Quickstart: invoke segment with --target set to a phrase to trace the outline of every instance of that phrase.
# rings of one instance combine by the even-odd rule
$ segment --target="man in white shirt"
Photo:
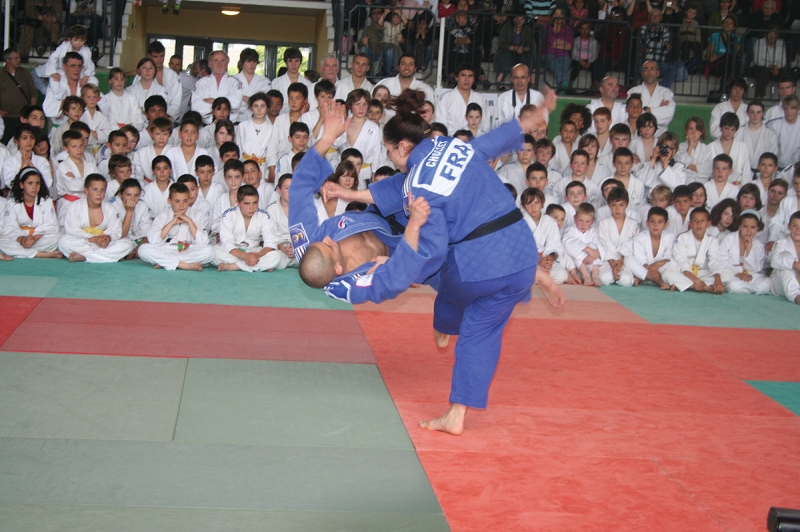
[[[607,76],[599,83],[599,89],[601,97],[593,100],[586,106],[591,114],[597,109],[604,106],[611,112],[611,126],[621,123],[625,123],[627,119],[627,114],[625,106],[625,102],[617,101],[619,90],[619,85],[617,79],[612,76]],[[596,130],[593,121],[588,130],[588,132],[595,134]]]
[[[230,103],[230,115],[235,117],[242,103],[242,85],[240,81],[227,74],[229,59],[228,54],[221,50],[216,50],[209,55],[209,63],[212,74],[197,81],[193,89],[192,102],[192,110],[199,112],[207,124],[212,123],[212,105],[215,99],[221,97],[227,98]]]
[[[405,90],[410,88],[416,90],[422,91],[425,95],[425,99],[434,103],[434,91],[429,85],[415,78],[416,68],[416,61],[414,55],[405,54],[400,57],[398,68],[398,76],[384,79],[377,83],[377,86],[386,86],[392,96],[398,96]]]
[[[58,72],[60,76],[58,82],[51,76],[42,106],[45,114],[48,118],[54,119],[60,115],[61,111],[61,102],[68,96],[80,96],[81,87],[87,83],[99,84],[96,76],[88,76],[85,82],[81,83],[81,74],[84,60],[80,53],[74,52],[67,52],[62,61],[62,66],[63,70]]]
[[[302,53],[298,48],[290,47],[285,50],[284,55],[284,60],[287,70],[285,74],[276,78],[272,82],[272,89],[280,91],[283,97],[284,105],[281,110],[281,114],[289,113],[289,108],[286,104],[288,101],[288,88],[290,84],[298,82],[305,84],[308,88],[308,101],[309,111],[313,110],[317,108],[317,102],[314,96],[314,85],[298,71],[303,60]]]
[[[480,125],[480,130],[484,132],[488,131],[488,123],[486,119],[486,102],[483,96],[471,89],[475,79],[475,72],[474,67],[468,64],[461,64],[456,69],[457,87],[443,95],[436,110],[438,120],[443,123],[451,135],[458,130],[467,128],[467,104],[476,103],[481,106],[484,117]]]
[[[676,109],[676,105],[673,92],[667,88],[658,84],[658,80],[660,76],[660,72],[657,61],[646,61],[642,67],[642,76],[643,84],[628,89],[628,94],[637,93],[641,95],[642,101],[643,111],[651,113],[656,117],[659,131],[666,131],[673,118]]]
[[[179,80],[181,85],[182,93],[180,112],[181,117],[189,108],[193,88],[198,79],[205,77],[211,74],[207,60],[203,59],[197,61],[191,65],[188,72],[182,71],[179,74]]]
[[[371,95],[374,85],[366,79],[366,75],[370,67],[370,60],[366,53],[357,53],[354,57],[350,67],[351,75],[335,82],[336,88],[335,99],[346,100],[348,94],[352,91],[359,88],[367,90]]]
[[[778,158],[778,166],[782,169],[789,167],[800,161],[800,121],[798,121],[798,115],[800,111],[800,98],[796,95],[790,95],[783,99],[781,103],[784,111],[784,117],[771,120],[766,126],[776,134],[779,149]]]
[[[519,116],[519,113],[523,106],[530,104],[534,105],[538,107],[545,101],[543,94],[537,90],[529,88],[531,77],[528,66],[522,64],[518,64],[511,69],[512,89],[499,95],[497,101],[498,111],[499,115],[498,126],[502,125],[511,121]]]
[[[771,120],[778,118],[782,118],[784,115],[782,104],[783,98],[790,95],[796,94],[797,86],[796,81],[792,75],[783,75],[778,77],[778,90],[780,99],[778,103],[767,110],[764,117],[764,122],[765,124]]]
[[[712,110],[709,128],[711,135],[715,140],[721,138],[720,119],[724,113],[729,112],[736,113],[741,124],[746,124],[749,120],[747,114],[747,106],[743,100],[744,95],[747,89],[747,83],[743,78],[737,77],[731,81],[728,92],[729,99],[716,105]]]
[[[337,82],[340,69],[337,57],[333,54],[328,54],[321,59],[320,64],[320,71],[321,75],[320,80],[327,80],[335,85]]]

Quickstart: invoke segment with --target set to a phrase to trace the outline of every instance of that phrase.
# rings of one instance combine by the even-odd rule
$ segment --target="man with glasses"
[[[676,110],[676,105],[673,92],[669,89],[659,85],[660,70],[657,61],[647,61],[642,66],[642,74],[643,84],[630,88],[628,93],[632,94],[636,93],[641,95],[643,111],[651,113],[656,117],[658,124],[658,131],[662,132],[667,130]]]
[[[50,78],[43,104],[43,109],[46,116],[52,119],[57,123],[64,121],[58,119],[61,111],[61,102],[68,96],[76,96],[80,97],[81,88],[88,83],[97,85],[99,80],[93,75],[81,78],[81,74],[84,62],[82,56],[76,52],[67,52],[62,61],[62,68],[57,72],[60,76],[57,81],[52,77]]]
[[[542,93],[537,90],[530,88],[531,76],[528,66],[522,64],[518,64],[512,68],[511,73],[512,89],[502,93],[498,96],[497,103],[499,117],[498,126],[509,122],[518,117],[522,107],[528,104],[532,104],[538,107],[544,103],[545,99]],[[553,110],[549,108],[548,113]]]

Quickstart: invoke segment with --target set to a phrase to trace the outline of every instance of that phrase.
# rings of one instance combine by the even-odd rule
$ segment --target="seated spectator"
[[[732,9],[732,0],[719,0],[719,10],[711,14],[707,22],[707,26],[722,27],[725,19],[729,17],[733,19],[735,25],[738,24],[738,20]]]
[[[606,21],[597,31],[597,39],[599,44],[598,75],[600,79],[604,78],[609,71],[626,71],[628,62],[628,43],[631,35],[625,22],[625,11],[621,6],[613,7]]]
[[[579,34],[574,40],[572,51],[572,61],[571,80],[574,81],[578,76],[581,70],[585,70],[589,72],[593,84],[595,80],[595,69],[594,64],[598,56],[598,44],[595,38],[591,36],[592,25],[588,22],[583,22],[577,27]]]
[[[735,18],[730,17],[726,17],[722,24],[722,31],[713,33],[708,39],[707,52],[707,63],[705,69],[706,80],[712,75],[720,77],[720,92],[723,92],[728,82],[736,73],[736,67],[740,45],[739,37],[735,34],[736,26]]]
[[[756,41],[753,50],[753,62],[748,74],[756,78],[756,89],[755,94],[756,98],[763,98],[766,94],[766,86],[769,81],[776,81],[780,75],[788,74],[786,49],[784,41],[778,38],[778,28],[773,26],[769,29],[767,34]]]
[[[671,33],[667,27],[661,24],[663,15],[661,11],[657,9],[653,9],[650,13],[649,17],[650,23],[639,28],[639,44],[642,63],[649,61],[655,61],[658,65],[660,71],[665,71],[670,67],[667,63],[669,58],[669,52],[671,45]]]

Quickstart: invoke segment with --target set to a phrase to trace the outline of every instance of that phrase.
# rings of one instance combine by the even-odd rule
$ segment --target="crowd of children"
[[[147,57],[140,62],[136,84],[125,90],[125,72],[115,67],[109,74],[110,91],[103,95],[94,83],[83,83],[79,96],[66,96],[49,132],[45,131],[45,112],[37,105],[27,106],[8,149],[1,147],[2,185],[9,196],[0,198],[0,258],[67,258],[72,261],[111,262],[137,257],[160,268],[197,270],[210,263],[220,270],[269,271],[297,265],[289,240],[287,209],[291,173],[307,149],[321,137],[327,106],[335,97],[337,87],[327,79],[316,83],[288,82],[285,95],[279,90],[252,93],[247,99],[248,112],[231,117],[231,101],[217,96],[205,116],[188,110],[177,123],[168,114],[170,94],[160,89],[157,61]],[[698,116],[687,120],[683,144],[672,132],[657,134],[658,120],[647,111],[613,124],[611,111],[602,104],[592,112],[571,103],[562,114],[557,139],[548,140],[544,131],[526,137],[520,151],[490,164],[515,197],[536,240],[541,258],[539,273],[561,283],[634,286],[650,282],[662,289],[783,295],[800,304],[800,170],[792,153],[789,165],[779,166],[796,147],[773,132],[794,132],[800,101],[793,93],[780,102],[785,114],[779,127],[763,127],[764,107],[758,100],[747,105],[749,122],[743,129],[735,111],[720,114],[718,140],[704,145],[705,125]],[[354,190],[394,173],[382,141],[382,127],[391,113],[388,89],[380,84],[371,92],[354,88],[344,100],[351,117],[348,128],[327,153],[334,171],[328,180]],[[483,110],[476,104],[467,105],[462,129],[451,132],[435,119],[436,107],[432,101],[425,109],[432,136],[449,134],[468,142],[482,133]],[[316,201],[319,221],[362,206],[320,197]],[[296,64],[300,51],[289,48],[283,59]],[[157,59],[163,52],[158,42],[150,47]]]

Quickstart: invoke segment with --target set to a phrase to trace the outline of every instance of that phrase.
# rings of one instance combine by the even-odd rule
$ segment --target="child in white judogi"
[[[770,222],[769,235],[769,242],[777,242],[784,236],[789,234],[788,228],[791,216],[796,212],[800,210],[800,167],[796,171],[792,179],[792,190],[787,190],[786,196],[781,201],[778,209],[775,215]]]
[[[625,268],[625,256],[631,252],[630,241],[639,232],[639,223],[627,216],[625,211],[628,207],[628,193],[624,188],[616,187],[609,192],[608,201],[612,216],[599,222],[597,230],[599,243],[604,251],[603,262],[599,270],[599,278],[603,285],[618,284],[622,286],[632,286],[634,282],[634,276],[630,269]]]
[[[215,166],[211,156],[199,156],[195,161],[195,171],[198,181],[198,192],[199,196],[206,200],[209,204],[213,206],[219,197],[226,193],[225,187],[219,183],[213,181],[215,173]]]
[[[641,282],[650,281],[658,285],[661,290],[666,290],[671,287],[664,279],[665,272],[670,271],[673,277],[681,274],[676,269],[672,259],[672,249],[675,237],[673,234],[665,231],[668,223],[668,215],[666,210],[660,207],[652,207],[648,213],[646,229],[635,236],[631,241],[631,252],[625,256],[625,265],[635,277],[634,286]]]
[[[240,270],[249,272],[260,271],[269,271],[286,268],[290,260],[285,254],[277,249],[279,242],[272,240],[273,231],[271,218],[267,212],[258,208],[258,191],[250,185],[244,185],[237,190],[238,205],[223,212],[220,229],[220,244],[214,247],[215,256],[212,263],[218,266],[218,271],[227,271]]]
[[[675,188],[672,194],[672,204],[667,209],[669,224],[664,230],[676,236],[682,233],[689,231],[689,227],[692,197],[692,190],[686,185],[682,185]]]
[[[236,127],[235,137],[243,159],[256,161],[260,165],[262,174],[267,171],[266,160],[267,148],[270,142],[272,131],[272,124],[266,117],[269,105],[267,96],[263,93],[257,93],[250,98],[249,107],[252,113],[252,117],[240,123]]]
[[[595,184],[587,177],[586,172],[589,162],[589,156],[587,152],[581,149],[572,151],[571,160],[569,167],[572,171],[570,176],[565,175],[554,187],[553,192],[554,196],[561,202],[568,201],[566,198],[567,186],[571,183],[576,181],[583,184],[587,198],[585,201],[592,204],[596,209],[604,204],[602,193],[600,187]]]
[[[81,97],[87,105],[80,119],[83,122],[89,126],[91,132],[88,141],[88,148],[94,154],[108,141],[108,135],[112,129],[111,125],[106,116],[98,109],[97,105],[101,95],[99,88],[95,85],[88,83],[81,88]]]
[[[189,207],[186,213],[195,223],[200,230],[210,234],[211,219],[213,206],[200,196],[199,191],[199,187],[196,178],[190,174],[183,174],[175,182],[184,184],[189,191]]]
[[[60,252],[72,262],[82,262],[107,263],[120,261],[136,247],[132,241],[121,237],[121,224],[116,211],[105,199],[106,183],[105,178],[98,174],[91,174],[85,180],[84,197],[70,204],[64,219],[64,235],[59,239],[58,246]]]
[[[560,140],[553,143],[554,147],[554,155],[549,162],[550,166],[559,172],[563,174],[570,165],[572,152],[578,135],[577,129],[574,123],[570,121],[565,121],[560,128]]]
[[[185,183],[173,183],[169,188],[169,200],[170,209],[164,209],[155,219],[148,235],[149,243],[140,245],[138,252],[142,260],[168,270],[182,269],[187,270],[202,271],[203,265],[212,261],[214,257],[214,250],[210,244],[206,232],[199,228],[188,214],[190,193]]]
[[[645,187],[642,181],[632,174],[631,170],[633,166],[633,154],[626,148],[619,148],[613,155],[614,174],[611,178],[615,179],[621,183],[627,191],[630,199],[629,208],[636,210],[646,203],[646,192]],[[603,188],[603,183],[597,183],[602,188]]]
[[[525,178],[525,182],[526,188],[534,188],[543,192],[544,198],[544,204],[542,208],[542,213],[552,204],[558,204],[557,199],[553,196],[545,192],[548,187],[548,177],[550,172],[545,165],[537,162],[533,162],[528,167]],[[517,199],[518,206],[522,208],[521,201],[521,193]]]
[[[55,181],[56,195],[58,199],[58,207],[59,219],[62,226],[70,203],[85,197],[84,190],[84,181],[88,175],[97,173],[97,167],[93,161],[84,156],[84,140],[81,132],[74,130],[66,130],[62,135],[64,147],[69,156],[58,164],[55,174]]]
[[[126,76],[123,70],[117,66],[110,70],[108,79],[110,90],[107,94],[102,94],[97,106],[110,123],[112,129],[117,129],[129,124],[140,130],[144,128],[145,118],[135,96],[125,91]]]
[[[263,175],[261,171],[261,166],[255,161],[246,159],[243,163],[244,169],[243,184],[253,186],[258,191],[259,197],[259,209],[264,210],[272,203],[277,200],[278,196],[272,183],[269,183],[263,180]]]
[[[769,277],[763,274],[766,255],[764,245],[755,237],[763,227],[759,214],[755,210],[747,209],[740,214],[738,231],[728,234],[721,240],[719,245],[720,251],[732,275],[726,286],[726,291],[730,293],[763,295],[771,293],[772,286]]]
[[[574,218],[575,225],[565,230],[563,240],[564,248],[574,262],[585,286],[602,286],[599,276],[599,270],[603,263],[604,251],[598,237],[598,232],[593,226],[595,219],[595,209],[590,203],[582,203],[576,210]]]
[[[526,177],[527,170],[533,159],[535,154],[535,141],[531,135],[525,135],[522,149],[516,152],[516,161],[510,162],[498,170],[497,174],[503,183],[511,184],[520,194],[527,188]]]
[[[722,200],[729,198],[736,200],[739,192],[739,187],[733,184],[729,179],[733,172],[733,161],[729,156],[723,153],[714,157],[713,162],[713,179],[705,183],[704,187],[706,191],[707,203],[706,201],[707,208],[711,209]]]
[[[37,155],[32,151],[37,143],[34,127],[28,124],[22,124],[18,126],[13,139],[18,149],[13,153],[2,153],[6,156],[2,163],[2,185],[0,188],[10,188],[14,179],[21,170],[32,165],[38,170],[44,181],[48,189],[53,189],[53,180],[49,161],[43,157]]]
[[[790,301],[800,304],[800,211],[791,214],[789,222],[789,235],[781,238],[775,244],[769,256],[770,264],[773,269],[772,278],[773,293],[778,296],[784,296]]]
[[[608,194],[615,188],[620,188],[624,189],[624,183],[613,178],[609,178],[602,183],[601,190],[605,204],[596,210],[596,214],[595,218],[597,224],[603,220],[611,217],[611,210],[608,204]],[[631,219],[639,225],[641,225],[641,216],[638,210],[634,209],[629,205],[625,212],[625,216]]]
[[[211,235],[219,234],[222,215],[224,212],[238,204],[238,189],[242,186],[243,180],[244,166],[242,162],[237,159],[229,159],[224,165],[223,170],[226,184],[228,188],[228,192],[218,197],[216,203],[212,205],[211,228]]]
[[[727,269],[719,250],[719,243],[715,237],[709,236],[706,232],[710,224],[710,215],[704,208],[695,208],[690,214],[690,231],[680,234],[673,245],[673,258],[679,271],[674,272],[665,272],[662,276],[665,282],[675,287],[682,292],[690,288],[696,291],[720,294],[724,293],[725,283],[733,276]]]
[[[19,178],[14,180],[10,196],[12,200],[5,203],[4,207],[0,204],[0,215],[2,215],[2,224],[0,228],[0,250],[5,255],[22,258],[62,258],[63,256],[57,249],[60,234],[58,221],[53,203],[49,197],[49,192],[39,172],[34,168],[24,169]]]
[[[276,190],[279,196],[279,200],[269,205],[266,210],[272,219],[272,233],[271,240],[279,243],[277,249],[285,254],[290,260],[288,267],[295,267],[298,265],[291,242],[288,222],[289,190],[292,181],[291,174],[285,174],[278,179]]]
[[[154,219],[168,206],[169,188],[173,181],[172,175],[172,168],[170,160],[165,155],[161,155],[154,158],[151,165],[154,180],[144,187],[142,199],[149,208],[150,218]]]
[[[158,117],[151,122],[148,127],[146,136],[150,137],[152,141],[146,146],[140,147],[132,154],[132,160],[141,168],[145,182],[150,182],[154,180],[152,170],[152,163],[155,158],[160,155],[166,155],[170,148],[169,144],[169,138],[173,129],[171,119],[164,117]]]
[[[568,278],[568,273],[564,266],[556,260],[564,254],[559,228],[555,221],[549,216],[543,214],[543,206],[545,199],[544,193],[540,190],[535,188],[527,188],[520,196],[523,218],[533,233],[540,259],[538,269],[539,273],[548,274],[556,284],[564,284]]]
[[[210,155],[206,150],[197,146],[197,141],[199,133],[199,129],[198,125],[195,121],[184,119],[181,123],[179,133],[181,141],[180,146],[176,146],[169,149],[165,154],[170,160],[172,167],[173,175],[178,176],[186,174],[190,174],[194,175],[196,157],[203,155]]]
[[[149,216],[149,209],[141,199],[142,189],[140,184],[136,179],[128,178],[122,182],[117,193],[109,202],[116,212],[122,227],[122,238],[126,238],[134,242],[137,248],[141,243],[147,243],[147,237],[152,225],[152,221]]]

